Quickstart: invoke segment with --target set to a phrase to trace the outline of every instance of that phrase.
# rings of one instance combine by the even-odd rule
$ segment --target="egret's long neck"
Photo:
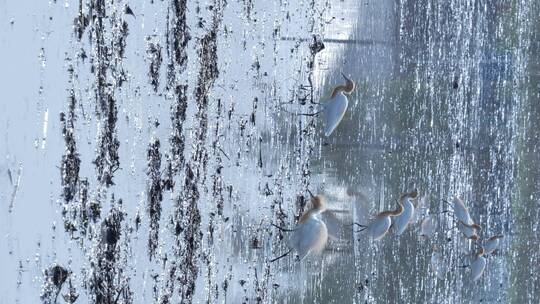
[[[303,223],[304,222],[309,218],[313,216],[315,216],[321,213],[322,211],[319,209],[315,208],[311,208],[302,215],[299,220],[299,223]]]
[[[468,211],[468,210],[463,201],[463,199],[462,201],[459,197],[455,197],[455,201],[460,207],[461,208],[464,210]]]
[[[391,213],[392,216],[397,216],[401,214],[403,212],[404,208],[401,202],[398,202],[398,207],[393,211]]]
[[[474,224],[468,224],[462,221],[460,221],[465,227],[477,230],[481,230],[481,228],[478,224],[472,223]]]
[[[392,216],[396,216],[400,215],[403,211],[403,205],[400,203],[398,203],[398,207],[394,210],[380,212],[378,215],[379,217]]]
[[[340,86],[335,87],[333,91],[332,90],[331,98],[333,98],[340,92],[346,92],[346,86],[342,85],[338,85]]]
[[[343,92],[349,94],[353,91],[355,87],[355,82],[350,79],[344,76],[346,80],[346,81],[345,85],[340,85],[335,87],[332,93],[331,98],[334,98],[339,92]]]
[[[406,199],[415,200],[418,196],[418,192],[416,189],[412,191],[407,193],[403,194],[400,199],[402,202],[406,200]]]
[[[300,217],[299,222],[300,223],[302,223],[306,221],[311,215],[311,210],[309,210],[306,212]]]

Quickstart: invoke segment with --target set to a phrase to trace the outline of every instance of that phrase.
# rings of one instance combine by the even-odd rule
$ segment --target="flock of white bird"
[[[297,225],[294,229],[289,230],[273,225],[281,230],[293,232],[289,242],[290,250],[284,254],[271,260],[270,262],[276,261],[295,251],[300,260],[313,253],[321,252],[325,247],[329,237],[338,238],[335,232],[335,223],[324,219],[327,212],[325,199],[320,195],[314,195],[310,192],[311,198],[311,206],[300,218]],[[457,228],[465,239],[480,248],[471,254],[472,259],[469,265],[463,265],[458,267],[470,267],[472,280],[476,282],[482,275],[486,266],[486,255],[491,254],[498,249],[500,241],[504,236],[500,234],[492,236],[486,240],[482,241],[477,233],[483,228],[472,220],[468,209],[464,203],[459,197],[455,196],[451,205],[454,210],[443,213],[452,213]],[[360,227],[359,232],[365,231],[374,240],[381,240],[391,229],[395,235],[401,235],[407,228],[415,215],[415,204],[418,199],[418,193],[416,189],[401,196],[395,210],[386,210],[375,215],[366,225],[355,223],[348,226],[356,225]],[[337,86],[332,92],[330,100],[325,103],[321,112],[324,116],[325,127],[324,132],[326,136],[330,136],[340,123],[348,107],[348,97],[344,94],[349,94],[355,89],[355,83],[350,79],[342,74],[346,81],[344,85]],[[439,279],[443,279],[447,271],[446,263],[440,250],[437,246],[433,246],[433,251],[430,261],[430,269]],[[427,238],[431,237],[435,232],[435,224],[432,216],[428,215],[420,222],[420,235]]]

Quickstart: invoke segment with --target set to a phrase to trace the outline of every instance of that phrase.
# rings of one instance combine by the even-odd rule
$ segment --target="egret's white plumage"
[[[325,134],[326,137],[330,136],[339,124],[343,118],[348,107],[348,99],[343,92],[339,92],[334,97],[329,100],[325,106],[324,110]]]
[[[433,218],[429,215],[428,215],[422,220],[420,228],[420,235],[426,237],[426,238],[430,238],[434,234],[435,230],[435,224]]]
[[[472,224],[472,220],[469,213],[468,209],[465,205],[464,203],[459,197],[455,196],[453,200],[453,204],[454,214],[456,216],[457,220],[467,224]]]
[[[503,235],[496,235],[491,237],[484,243],[484,245],[483,246],[485,250],[485,254],[490,254],[498,248],[500,241],[499,241],[502,237],[503,239]]]
[[[478,280],[484,272],[486,264],[486,259],[483,257],[484,253],[484,249],[485,248],[481,247],[474,260],[470,265],[471,269],[471,276],[473,280],[474,281]]]
[[[394,229],[394,233],[397,235],[401,235],[407,227],[411,221],[414,215],[415,209],[413,202],[413,198],[409,197],[405,197],[403,201],[403,212],[397,216],[392,219],[392,225]]]
[[[320,211],[309,215],[297,228],[294,232],[289,244],[296,250],[301,260],[302,259],[312,252],[319,252],[323,250],[326,244],[328,237],[328,231],[326,225],[320,218]]]
[[[298,226],[294,231],[289,243],[291,247],[295,250],[301,259],[313,252],[319,252],[323,250],[328,240],[328,230],[325,223],[321,220],[321,213],[326,211],[326,205],[323,198],[318,195],[311,198],[312,207],[300,218]]]
[[[341,222],[332,211],[328,210],[322,212],[320,216],[321,220],[325,223],[328,233],[329,237],[335,240],[341,238],[343,233],[343,225]]]
[[[342,74],[346,81],[347,84],[338,86],[333,90],[331,97],[324,106],[323,112],[324,120],[324,132],[326,137],[330,136],[337,127],[343,118],[346,111],[348,107],[348,99],[345,94],[351,93],[354,89],[355,85],[353,81]]]
[[[383,238],[385,236],[391,225],[391,220],[389,215],[384,215],[386,216],[378,216],[374,219],[372,221],[368,227],[367,230],[368,234],[375,240],[379,240]]]
[[[481,230],[481,227],[473,222],[468,209],[463,202],[459,197],[455,196],[453,200],[453,204],[454,214],[458,222],[457,225],[458,230],[464,234],[467,239],[478,240],[479,238],[477,234],[477,231]]]
[[[403,211],[403,206],[400,199],[398,202],[398,206],[395,210],[391,211],[384,211],[377,214],[375,218],[371,221],[369,225],[365,228],[370,236],[375,240],[380,240],[385,236],[389,229],[392,223],[390,217],[394,217],[400,215]]]

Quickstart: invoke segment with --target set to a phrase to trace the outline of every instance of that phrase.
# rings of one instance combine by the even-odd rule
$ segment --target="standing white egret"
[[[401,203],[403,206],[403,212],[397,216],[392,219],[392,226],[396,235],[401,235],[407,227],[411,221],[414,215],[415,209],[415,205],[414,207],[413,200],[417,199],[418,193],[416,189],[408,193],[404,194],[400,199]]]
[[[366,230],[371,237],[375,240],[380,240],[385,236],[389,229],[391,225],[391,221],[390,217],[394,217],[400,215],[403,211],[404,207],[398,199],[398,207],[394,210],[381,212],[371,221],[369,225],[363,225],[356,223],[355,224],[363,228],[357,232],[360,232]]]
[[[481,226],[473,222],[468,209],[463,202],[459,197],[455,196],[453,202],[454,215],[458,221],[457,226],[458,230],[464,234],[466,238],[475,241],[479,239],[477,232],[481,230]]]
[[[495,235],[489,238],[483,245],[485,250],[485,254],[490,254],[495,251],[498,248],[500,241],[498,241],[504,237],[501,233],[500,235]]]
[[[286,256],[293,250],[295,249],[300,259],[302,259],[313,252],[319,252],[323,250],[328,240],[328,231],[326,225],[320,218],[320,214],[326,210],[326,204],[323,197],[319,195],[316,196],[312,196],[311,201],[312,207],[300,217],[298,225],[293,231],[293,234],[289,242],[291,249],[284,254],[270,261],[273,262]]]
[[[429,215],[428,215],[422,220],[420,228],[420,236],[422,236],[426,238],[430,238],[435,232],[435,224],[433,218]]]
[[[324,106],[323,114],[325,123],[324,128],[325,135],[326,137],[330,136],[339,124],[344,116],[348,106],[348,97],[344,94],[349,94],[355,89],[355,84],[352,80],[347,77],[342,73],[342,75],[346,81],[345,85],[340,85],[334,88],[332,92],[331,97]]]
[[[475,281],[479,279],[483,273],[486,265],[486,260],[483,256],[485,252],[484,247],[480,247],[479,251],[476,255],[473,261],[470,266],[471,268],[471,274],[473,281]]]
[[[453,206],[454,214],[458,221],[462,221],[464,223],[469,224],[472,220],[469,213],[468,209],[460,198],[456,196],[454,196],[453,202]]]

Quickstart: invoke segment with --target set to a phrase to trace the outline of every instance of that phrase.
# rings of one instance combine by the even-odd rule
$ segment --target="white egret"
[[[344,94],[349,94],[355,89],[355,82],[342,73],[340,74],[346,79],[345,85],[338,85],[333,90],[329,100],[323,105],[321,110],[313,113],[294,113],[283,109],[285,112],[296,115],[311,116],[317,116],[321,113],[323,114],[324,122],[324,133],[326,137],[330,136],[337,127],[343,118],[348,107],[348,97]]]
[[[428,215],[422,220],[420,228],[420,236],[427,237],[425,238],[430,238],[435,232],[435,224],[433,218],[429,215]]]
[[[381,212],[371,221],[369,225],[363,225],[356,223],[355,224],[363,228],[357,232],[360,232],[366,230],[371,237],[375,240],[380,240],[385,236],[389,229],[391,225],[391,221],[390,217],[394,217],[400,215],[403,211],[404,207],[398,199],[398,207],[394,210]]]
[[[349,94],[355,89],[355,84],[352,80],[347,77],[342,73],[342,75],[346,81],[345,85],[340,85],[334,88],[332,92],[331,97],[324,106],[323,112],[324,120],[324,132],[326,137],[330,136],[339,124],[344,116],[348,106],[348,97],[344,94]]]
[[[479,239],[477,232],[481,230],[481,226],[473,222],[468,209],[463,202],[459,197],[455,196],[453,202],[454,215],[458,221],[457,226],[458,230],[464,234],[466,238],[475,241]]]
[[[454,214],[458,221],[462,221],[463,223],[470,224],[472,220],[469,213],[468,209],[460,198],[456,196],[454,196],[453,203]]]
[[[396,216],[392,219],[392,226],[396,235],[401,235],[408,226],[414,216],[415,208],[413,201],[417,198],[418,194],[416,189],[408,193],[404,194],[400,199],[401,203],[403,206],[403,211],[400,215]]]
[[[311,201],[312,207],[300,217],[297,227],[292,230],[293,234],[289,242],[291,249],[284,254],[270,261],[273,262],[286,256],[295,249],[301,261],[304,258],[312,252],[319,252],[323,250],[328,240],[328,231],[326,225],[320,218],[320,214],[326,210],[326,204],[323,197],[319,195],[315,196],[312,195]]]
[[[483,273],[486,265],[486,260],[483,256],[485,252],[484,247],[480,247],[479,251],[476,255],[473,261],[470,266],[471,268],[471,274],[473,281],[475,281],[479,279]]]
[[[500,235],[496,235],[489,238],[483,245],[485,250],[485,254],[491,254],[498,248],[500,241],[498,241],[504,237],[501,233]]]

